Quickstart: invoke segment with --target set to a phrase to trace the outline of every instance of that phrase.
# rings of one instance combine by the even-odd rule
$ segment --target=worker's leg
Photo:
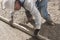
[[[42,17],[47,21],[52,21],[49,14],[48,15],[47,8],[43,6],[43,8],[42,6],[39,10],[41,14]]]
[[[44,0],[42,2],[38,0],[37,0],[36,4],[38,9],[39,10],[42,17],[46,20],[48,20],[49,16],[47,10],[47,3],[44,2]],[[44,5],[44,3],[45,3],[45,4]]]
[[[40,14],[38,10],[34,4],[31,0],[26,0],[24,4],[24,7],[28,10],[29,10],[33,17],[34,15],[35,18],[35,22],[36,28],[39,32],[39,30],[41,27],[41,18]],[[35,33],[36,35],[36,31],[35,29]],[[40,18],[40,19],[39,20],[39,18]],[[38,32],[37,31],[37,33],[38,33]]]
[[[36,30],[35,35],[37,35],[36,31],[37,32],[40,30],[37,30],[41,28],[41,16],[37,8],[35,7],[34,6],[31,13],[35,18],[35,23],[37,31],[36,29],[35,32]],[[39,20],[39,18],[40,18],[40,19]]]
[[[45,22],[51,25],[55,25],[55,24],[52,20],[49,14],[48,15],[47,7],[43,7],[45,6],[42,7],[39,9],[42,17],[47,21]]]
[[[54,24],[49,14],[48,15],[47,6],[47,0],[45,1],[43,0],[43,1],[39,3],[38,1],[37,4],[38,2],[37,6],[39,11],[40,11],[41,15],[46,21],[48,23],[52,25],[54,25]]]

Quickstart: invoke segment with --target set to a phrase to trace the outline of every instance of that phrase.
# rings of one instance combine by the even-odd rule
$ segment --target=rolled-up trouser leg
[[[35,19],[36,29],[40,29],[41,27],[41,17],[39,12],[35,5],[34,5],[33,1],[29,0],[26,0],[24,4],[24,7],[28,10],[29,10],[33,17],[34,15]]]

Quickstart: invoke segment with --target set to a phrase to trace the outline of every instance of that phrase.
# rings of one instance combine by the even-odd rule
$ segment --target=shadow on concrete
[[[28,39],[26,40],[39,40],[39,39],[32,37]]]
[[[43,23],[40,31],[40,35],[42,35],[50,39],[51,40],[60,40],[60,24],[57,24],[53,26],[49,25],[48,25],[45,23]],[[37,39],[32,37],[27,40],[39,40]],[[41,40],[42,40],[42,39],[41,38]]]

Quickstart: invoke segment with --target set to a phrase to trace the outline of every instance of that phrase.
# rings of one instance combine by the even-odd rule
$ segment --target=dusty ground
[[[42,27],[40,33],[42,35],[52,40],[60,40],[60,17],[59,19],[60,15],[59,5],[59,1],[57,0],[50,0],[50,2],[48,4],[48,11],[51,16],[52,20],[57,24],[54,26],[52,26],[45,24],[42,22]],[[31,40],[35,40],[33,39],[28,35],[23,32],[19,31],[21,30],[15,29],[13,28],[1,21],[0,22],[0,40],[28,40],[26,39]],[[14,22],[19,23],[24,23],[26,19],[26,16],[23,9],[19,11],[14,14]],[[6,18],[11,19],[10,15],[11,16],[12,15],[8,12],[10,11],[6,9],[6,13],[5,11],[1,9],[1,4],[0,6],[0,15]],[[44,20],[43,17],[42,20]]]

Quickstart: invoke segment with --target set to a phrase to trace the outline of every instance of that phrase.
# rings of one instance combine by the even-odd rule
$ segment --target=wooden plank
[[[7,19],[1,16],[0,15],[0,20],[10,25],[11,26],[12,26],[18,29],[31,36],[33,36],[33,31],[28,30],[28,29],[23,26],[16,23],[11,23],[10,20]],[[47,40],[51,40],[41,35],[36,36],[41,39]]]
[[[22,26],[17,24],[18,23],[10,23],[10,20],[7,19],[1,16],[0,15],[0,20],[10,25],[11,26],[12,26],[28,34],[32,36],[33,35],[29,34],[29,30]]]

